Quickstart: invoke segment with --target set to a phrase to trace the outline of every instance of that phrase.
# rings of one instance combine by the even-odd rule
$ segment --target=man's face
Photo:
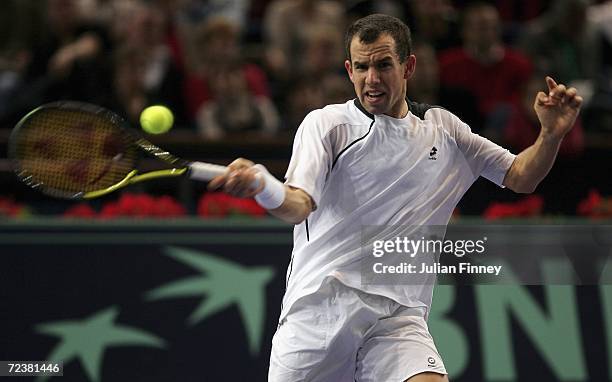
[[[501,28],[498,11],[492,6],[483,6],[483,7],[475,9],[468,13],[465,17],[465,21],[463,29],[463,35],[464,43],[471,48],[486,51],[492,46],[500,41],[500,32]]]
[[[369,44],[365,44],[360,41],[358,36],[354,37],[350,45],[351,61],[345,60],[345,66],[355,90],[357,97],[366,110],[373,114],[385,114],[395,118],[402,118],[408,111],[405,100],[406,90],[406,80],[410,78],[414,71],[416,61],[414,55],[409,56],[404,63],[400,63],[399,58],[396,52],[394,39],[389,34],[381,34],[378,39]]]

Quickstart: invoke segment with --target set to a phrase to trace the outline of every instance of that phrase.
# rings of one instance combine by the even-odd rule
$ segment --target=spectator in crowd
[[[479,112],[475,96],[465,89],[460,87],[449,87],[441,84],[438,59],[433,46],[425,42],[415,41],[413,44],[413,51],[418,60],[418,64],[416,70],[416,74],[411,80],[411,85],[408,89],[408,95],[411,100],[432,105],[442,105],[459,117],[475,131],[481,130],[483,122]]]
[[[287,95],[283,109],[283,118],[282,127],[286,130],[296,130],[304,118],[310,111],[323,107],[328,104],[342,103],[355,97],[350,82],[347,81],[346,76],[334,73],[330,73],[322,77],[307,77],[297,78]]]
[[[165,100],[164,94],[155,89],[148,87],[146,78],[147,68],[149,64],[146,57],[147,52],[140,47],[136,46],[123,45],[114,52],[113,59],[113,86],[112,93],[107,106],[126,118],[134,125],[138,127],[139,121],[139,116],[142,110],[150,105],[157,104],[165,104],[172,108]],[[181,122],[177,122],[176,125],[182,125]],[[176,120],[180,121],[180,116]]]
[[[311,111],[322,107],[326,104],[323,103],[324,92],[322,87],[318,78],[303,77],[296,79],[290,91],[288,91],[286,99],[282,108],[283,112],[283,121],[282,125],[284,129],[291,130],[296,130],[305,116]]]
[[[141,0],[132,2],[130,7],[121,8],[117,15],[118,22],[113,29],[113,33],[119,47],[115,60],[115,70],[113,106],[124,112],[129,119],[136,120],[143,108],[152,104],[163,104],[172,109],[175,116],[175,125],[180,126],[187,126],[188,119],[185,111],[183,93],[184,74],[177,66],[167,42],[167,16],[154,4],[149,4]]]
[[[21,110],[21,105],[30,101],[23,98],[25,87],[25,74],[31,59],[31,46],[40,37],[41,13],[41,7],[33,0],[8,0],[0,2],[0,127],[13,125],[19,117]]]
[[[230,62],[243,62],[241,69],[249,92],[255,97],[269,97],[267,77],[260,67],[252,63],[242,61],[238,27],[230,21],[222,18],[216,18],[209,20],[198,26],[194,32],[190,57],[190,65],[185,85],[186,98],[189,114],[194,118],[199,113],[199,109],[215,98],[211,90],[210,80],[215,76]]]
[[[600,37],[601,43],[601,61],[600,72],[612,70],[612,1],[605,1],[604,3],[591,5],[587,10],[587,14],[588,24],[593,26]]]
[[[36,0],[5,0],[0,3],[0,59],[5,60],[17,51],[23,50],[27,50],[35,41],[41,37],[42,7],[38,4]],[[9,64],[3,61],[4,66]]]
[[[134,47],[125,46],[116,50],[114,54],[113,67],[113,98],[112,96],[110,107],[119,114],[124,116],[132,123],[138,122],[138,118],[141,111],[145,108],[148,103],[143,77],[144,69],[146,64],[140,50]]]
[[[242,64],[238,61],[228,63],[209,79],[209,85],[213,100],[204,104],[199,110],[197,117],[198,132],[207,139],[218,139],[233,133],[258,133],[263,137],[271,137],[277,132],[279,125],[279,118],[277,110],[268,97],[254,95],[249,91]]]
[[[456,47],[461,45],[461,42],[458,23],[458,13],[450,0],[412,0],[408,2],[409,7],[409,11],[407,15],[408,22],[415,38],[428,43],[434,47],[437,52]]]
[[[335,53],[342,52],[342,48],[336,47],[335,37],[329,33],[329,28],[320,27],[306,34],[305,49],[302,60],[302,64],[290,81],[284,97],[277,102],[281,105],[284,112],[283,128],[287,130],[295,130],[306,115],[311,111],[329,104],[343,103],[350,99],[354,98],[354,93],[350,83],[346,78],[342,64],[343,58]],[[332,53],[333,48],[337,51]]]
[[[521,24],[532,20],[540,16],[545,9],[554,1],[550,0],[533,0],[529,1],[519,0],[494,0],[493,5],[498,9],[502,23],[506,24],[507,23],[512,24],[516,23]]]
[[[511,107],[511,112],[503,128],[503,133],[504,141],[517,152],[520,152],[531,145],[537,138],[540,132],[541,127],[533,105],[533,95],[545,90],[542,85],[542,74],[535,74],[529,80],[522,93],[520,102]],[[559,157],[575,157],[581,154],[584,149],[584,134],[580,116],[579,115],[573,127],[563,140],[559,150]]]
[[[268,6],[264,20],[264,29],[266,49],[265,58],[269,69],[274,79],[284,81],[289,80],[291,76],[296,74],[294,69],[301,67],[308,33],[321,28],[326,28],[338,51],[342,52],[343,32],[345,26],[344,9],[339,2],[327,0],[274,0]]]
[[[165,36],[166,42],[170,49],[174,61],[177,68],[184,72],[186,70],[185,57],[185,48],[187,37],[191,31],[181,20],[180,14],[187,0],[154,0],[156,5],[162,13],[166,15],[166,30]]]
[[[350,0],[345,2],[347,18],[347,24],[350,24],[356,20],[371,14],[378,13],[391,15],[400,19],[404,18],[404,16],[407,10],[407,2],[400,0]]]
[[[60,99],[71,99],[99,103],[103,103],[108,98],[110,77],[104,55],[112,49],[104,26],[86,22],[81,18],[78,0],[47,0],[39,2],[27,0],[11,0],[2,2],[0,25],[5,32],[0,55],[0,123],[10,126],[31,109],[43,103]]]
[[[303,118],[307,113],[326,104],[344,102],[348,99],[353,98],[352,88],[346,79],[343,65],[344,59],[342,41],[342,37],[339,33],[338,24],[324,24],[326,12],[331,12],[336,4],[322,2],[318,3],[304,1],[293,2],[293,6],[314,7],[309,11],[314,12],[318,9],[320,20],[315,19],[315,13],[311,15],[312,19],[299,21],[306,25],[313,24],[299,31],[292,31],[295,44],[300,46],[293,46],[295,55],[291,59],[291,66],[290,73],[279,77],[276,72],[275,102],[284,111],[283,128],[290,130],[295,130]],[[289,10],[289,2],[277,6],[285,6],[289,16],[296,17]],[[277,33],[287,33],[281,30]]]
[[[114,8],[120,3],[129,3],[133,0],[78,0],[78,5],[81,18],[89,23],[102,24],[110,26],[114,13]]]
[[[337,37],[335,34],[335,28],[330,26],[324,26],[304,32],[304,50],[302,58],[296,68],[295,76],[309,76],[322,78],[326,75],[332,73],[343,74],[343,62],[342,47],[338,45]]]
[[[242,32],[247,28],[247,20],[251,0],[214,0],[210,1],[194,0],[157,0],[158,2],[167,3],[176,3],[171,5],[179,11],[179,16],[189,24],[199,24],[205,22],[210,19],[221,18],[229,21],[233,24]]]
[[[114,39],[119,43],[128,38],[131,23],[142,11],[143,5],[148,5],[153,8],[163,16],[163,39],[169,50],[175,67],[180,71],[185,71],[185,54],[184,50],[185,40],[185,35],[189,35],[190,31],[186,24],[181,22],[180,14],[184,6],[185,0],[111,0],[103,3],[105,5],[98,11],[111,27]]]
[[[16,102],[24,88],[24,76],[30,57],[29,51],[25,46],[19,45],[15,45],[0,52],[0,127],[10,126],[14,124],[16,116],[20,111],[19,104],[24,101]]]
[[[503,29],[502,33],[504,41],[512,46],[516,45],[517,41],[521,34],[526,23],[535,19],[541,15],[553,0],[533,0],[529,1],[519,0],[495,0],[491,2],[496,8],[500,15],[501,22]]]
[[[106,56],[111,50],[111,45],[106,28],[101,25],[87,23],[80,17],[78,0],[46,0],[44,27],[46,32],[37,40],[33,48],[32,59],[27,72],[27,80],[32,87],[31,99],[36,103],[60,99],[69,99],[99,103],[103,103],[108,96],[110,79],[108,69],[108,63],[104,61]]]
[[[592,90],[592,81],[595,76],[599,60],[599,52],[595,28],[588,20],[586,16],[589,0],[559,0],[553,2],[549,10],[540,17],[528,25],[521,39],[520,47],[532,60],[537,71],[546,73],[578,89],[587,103]]]
[[[479,111],[485,121],[494,121],[489,124],[495,125],[498,114],[506,114],[508,105],[519,101],[524,86],[531,75],[532,66],[527,57],[505,45],[501,39],[499,14],[493,6],[486,3],[476,3],[467,6],[464,11],[462,30],[463,46],[445,51],[440,54],[440,71],[442,84],[449,87],[461,88],[466,90],[476,97]]]
[[[593,95],[586,107],[583,114],[583,120],[590,131],[591,130],[612,132],[612,1],[608,1],[603,3],[589,6],[587,13],[588,22],[594,26],[599,37],[598,43],[601,54],[600,63],[597,71],[597,75],[594,80]]]
[[[344,102],[354,97],[351,87],[344,74],[342,48],[337,45],[337,40],[332,27],[318,27],[304,34],[305,46],[302,59],[293,76],[284,84],[288,87],[282,92],[283,96],[276,101],[285,112],[283,128],[294,131],[308,112],[327,104]]]
[[[342,75],[335,73],[329,73],[321,79],[321,86],[323,90],[323,100],[324,104],[331,104],[344,103],[349,100],[355,98],[354,90],[351,87],[351,82],[346,77],[346,75]]]

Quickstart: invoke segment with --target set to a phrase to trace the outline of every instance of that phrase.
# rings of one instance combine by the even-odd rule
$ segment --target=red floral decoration
[[[233,215],[262,217],[266,215],[266,210],[260,206],[252,199],[237,198],[224,193],[205,193],[199,200],[197,210],[198,215],[204,217],[225,217]]]
[[[142,218],[147,217],[178,217],[187,215],[186,209],[175,200],[168,196],[155,197],[145,194],[133,194],[125,193],[115,202],[108,203],[103,206],[99,214],[99,218],[134,217]]]
[[[136,194],[124,193],[117,201],[109,202],[103,205],[99,214],[89,205],[85,203],[76,204],[64,212],[63,216],[71,218],[96,218],[109,219],[122,217],[153,218],[162,218],[186,216],[187,210],[174,199],[168,196],[155,197],[145,194]]]
[[[27,207],[21,204],[16,202],[9,198],[0,197],[0,216],[17,217],[28,215],[29,211]]]
[[[484,218],[489,220],[493,220],[505,218],[519,218],[532,217],[541,215],[544,203],[544,201],[542,197],[538,195],[530,195],[516,202],[508,203],[494,202],[489,205],[483,214]]]
[[[92,207],[85,203],[79,203],[69,208],[63,213],[63,217],[70,218],[92,218],[96,217],[96,211]]]
[[[579,202],[577,209],[577,215],[584,216],[596,219],[612,218],[612,198],[608,197],[603,197],[598,190],[591,190],[586,198]]]

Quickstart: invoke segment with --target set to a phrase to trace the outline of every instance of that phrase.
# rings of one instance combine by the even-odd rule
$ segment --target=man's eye
[[[383,62],[378,65],[379,68],[384,69],[391,67],[391,63],[387,62]]]

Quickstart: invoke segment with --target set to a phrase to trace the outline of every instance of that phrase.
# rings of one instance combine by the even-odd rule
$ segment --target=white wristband
[[[277,208],[281,206],[285,198],[286,192],[284,184],[271,175],[263,165],[258,164],[254,166],[258,171],[260,175],[263,179],[265,184],[263,190],[255,196],[255,199],[260,206],[268,210]]]

